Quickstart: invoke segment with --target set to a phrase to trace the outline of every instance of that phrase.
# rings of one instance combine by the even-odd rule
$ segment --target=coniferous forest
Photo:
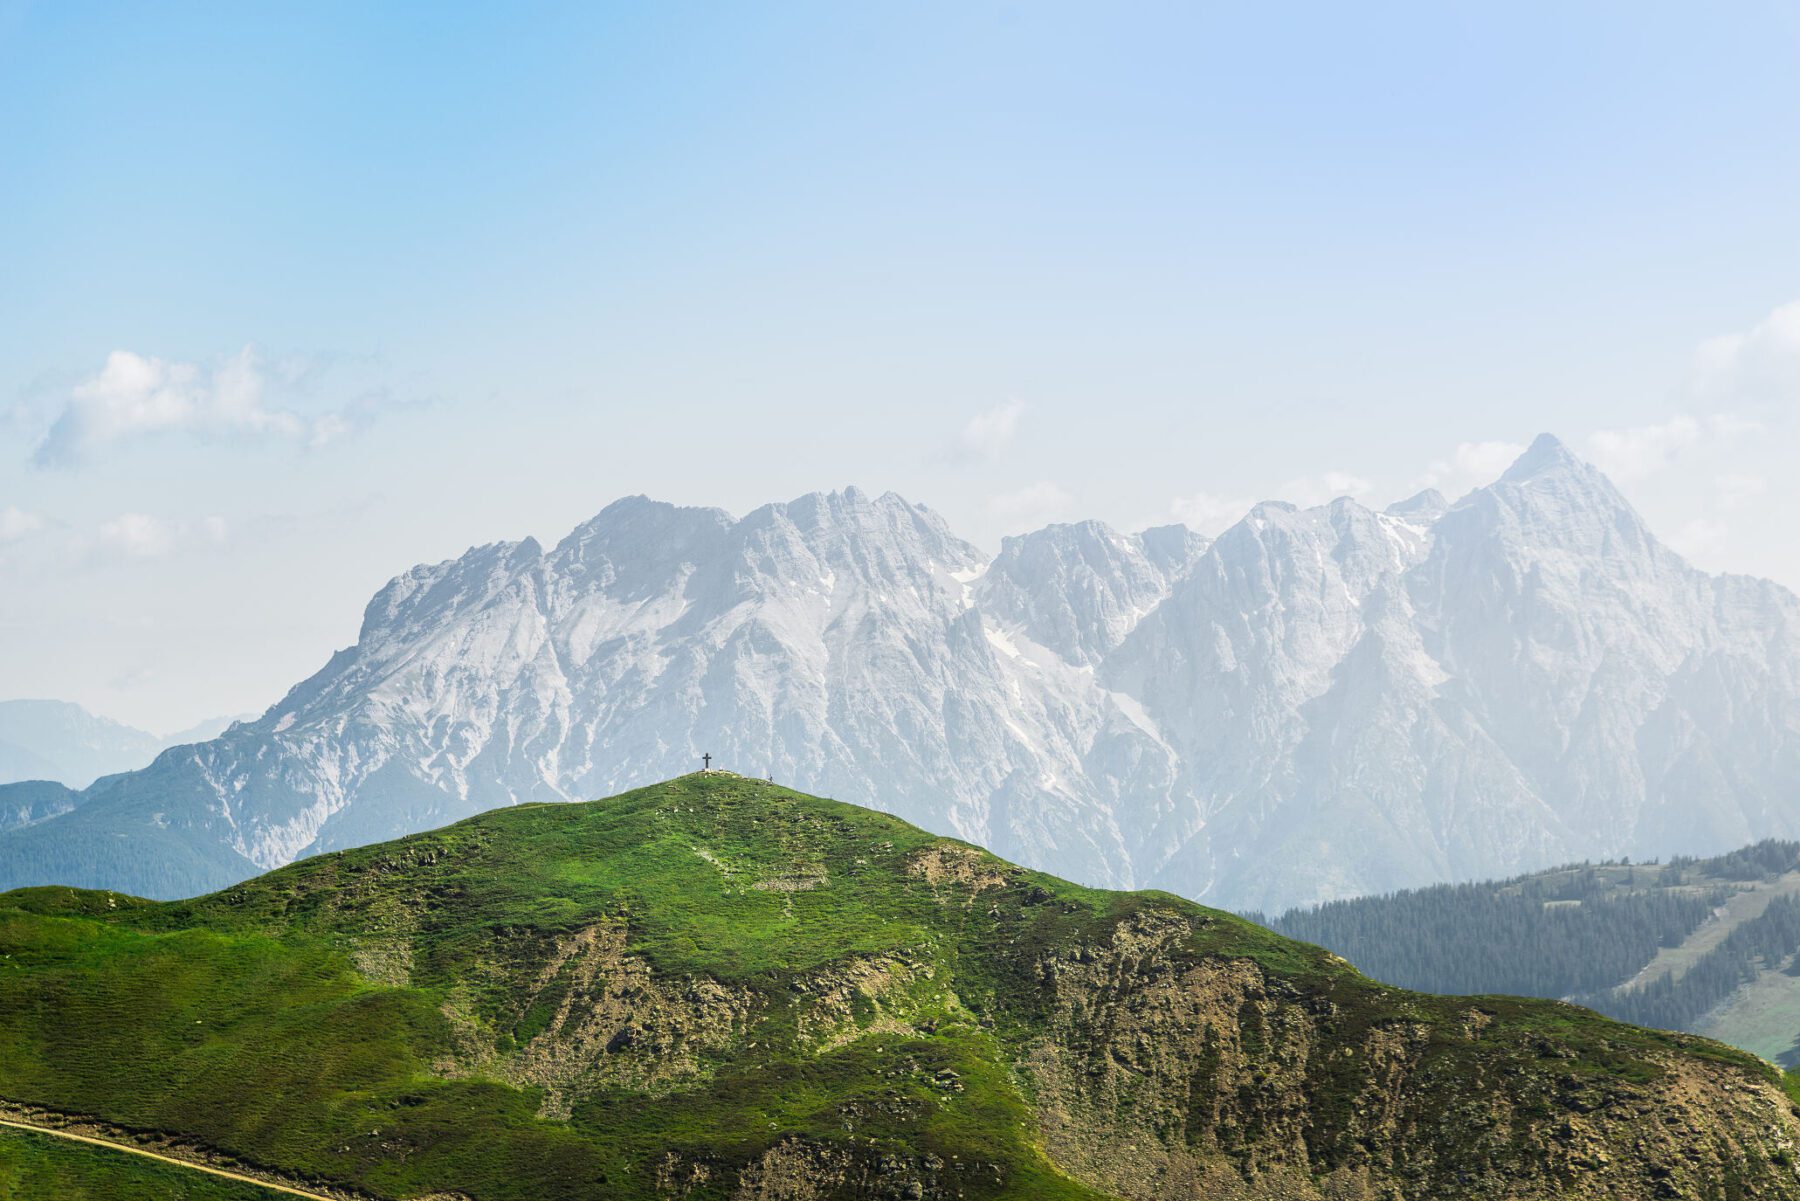
[[[1379,979],[1423,991],[1460,994],[1506,993],[1567,998],[1636,1024],[1687,1030],[1765,971],[1780,970],[1800,977],[1800,896],[1776,895],[1758,912],[1730,925],[1732,898],[1757,888],[1769,888],[1800,868],[1800,843],[1770,840],[1710,859],[1678,857],[1663,863],[1583,863],[1501,881],[1431,887],[1292,910],[1268,923],[1283,934],[1328,947]],[[1729,925],[1730,932],[1667,967],[1647,970],[1658,955],[1681,947],[1711,919]]]

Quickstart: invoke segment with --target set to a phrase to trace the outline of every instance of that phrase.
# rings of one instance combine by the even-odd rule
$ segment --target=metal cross
[[[710,770],[710,761],[712,757],[709,752],[708,753],[703,754],[703,770]]]

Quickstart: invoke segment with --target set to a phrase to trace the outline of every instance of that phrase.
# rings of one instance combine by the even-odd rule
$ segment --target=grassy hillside
[[[1624,1020],[1705,1034],[1790,1066],[1800,1057],[1800,843],[1769,841],[1709,860],[1679,857],[1666,863],[1577,864],[1500,881],[1422,889],[1293,911],[1271,923],[1280,932],[1328,946],[1381,979],[1436,992],[1504,992],[1573,999]]]
[[[52,886],[0,895],[0,1098],[186,1138],[298,1180],[346,1185],[378,1197],[971,1197],[1552,1197],[1800,1197],[1794,1150],[1800,1131],[1778,1075],[1751,1057],[1699,1039],[1636,1030],[1559,1003],[1419,996],[1368,982],[1335,956],[1164,894],[1095,892],[1031,872],[877,813],[726,775],[691,776],[601,802],[499,810],[430,834],[306,861],[208,897],[166,904]]]
[[[127,1154],[73,1144],[49,1136],[0,1127],[0,1201],[169,1201],[283,1201],[281,1193],[201,1174]]]

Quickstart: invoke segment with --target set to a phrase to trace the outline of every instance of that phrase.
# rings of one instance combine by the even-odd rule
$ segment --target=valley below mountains
[[[0,786],[0,887],[62,883],[167,898],[203,893],[302,858],[433,828],[498,806],[604,796],[691,769],[705,750],[736,770],[868,805],[1087,885],[1162,889],[1227,908],[1273,912],[1316,901],[1526,871],[1575,860],[1722,852],[1760,838],[1800,836],[1800,600],[1770,581],[1701,573],[1661,544],[1603,475],[1546,435],[1496,482],[1451,503],[1431,492],[1378,512],[1346,498],[1315,508],[1263,503],[1214,540],[1175,525],[1126,534],[1089,521],[1012,537],[992,556],[959,539],[935,513],[892,494],[818,493],[741,516],[635,498],[618,501],[550,548],[531,540],[492,545],[399,575],[368,603],[359,638],[257,719],[66,795],[35,785]]]
[[[58,886],[0,893],[0,1118],[157,1150],[161,1162],[0,1131],[0,1185],[23,1178],[49,1196],[255,1196],[254,1187],[195,1175],[193,1192],[168,1192],[181,1163],[206,1163],[318,1197],[452,1201],[555,1201],[559,1198],[779,1198],[1364,1201],[1395,1199],[1800,1198],[1795,1083],[1764,1062],[1707,1040],[1634,1028],[1555,1001],[1424,996],[1371,982],[1335,955],[1164,893],[1104,892],[1069,884],[873,811],[714,771],[590,803],[522,804],[394,842],[316,856],[201,898],[167,903]]]

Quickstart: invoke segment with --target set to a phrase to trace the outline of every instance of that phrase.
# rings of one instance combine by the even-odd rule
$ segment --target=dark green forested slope
[[[192,1140],[288,1176],[392,1198],[763,1197],[1299,1198],[1800,1197],[1799,1124],[1780,1075],[1754,1059],[1705,1040],[1635,1030],[1561,1003],[1421,996],[1371,983],[1331,954],[1163,894],[1098,893],[1030,872],[880,814],[725,775],[691,776],[602,802],[503,809],[434,833],[302,862],[210,897],[164,905],[52,886],[0,895],[0,1098]]]
[[[1773,973],[1800,974],[1800,843],[1768,841],[1711,859],[1678,857],[1665,864],[1602,863],[1567,866],[1506,880],[1433,887],[1291,911],[1269,924],[1281,933],[1329,947],[1379,979],[1433,992],[1495,992],[1574,999],[1623,1020],[1670,1029],[1694,1030],[1730,1039],[1739,1032],[1724,1009],[1736,995]],[[1793,1010],[1786,1036],[1764,1050],[1773,1058],[1800,1036],[1800,977],[1788,1003]],[[1783,990],[1763,985],[1765,1011]]]

